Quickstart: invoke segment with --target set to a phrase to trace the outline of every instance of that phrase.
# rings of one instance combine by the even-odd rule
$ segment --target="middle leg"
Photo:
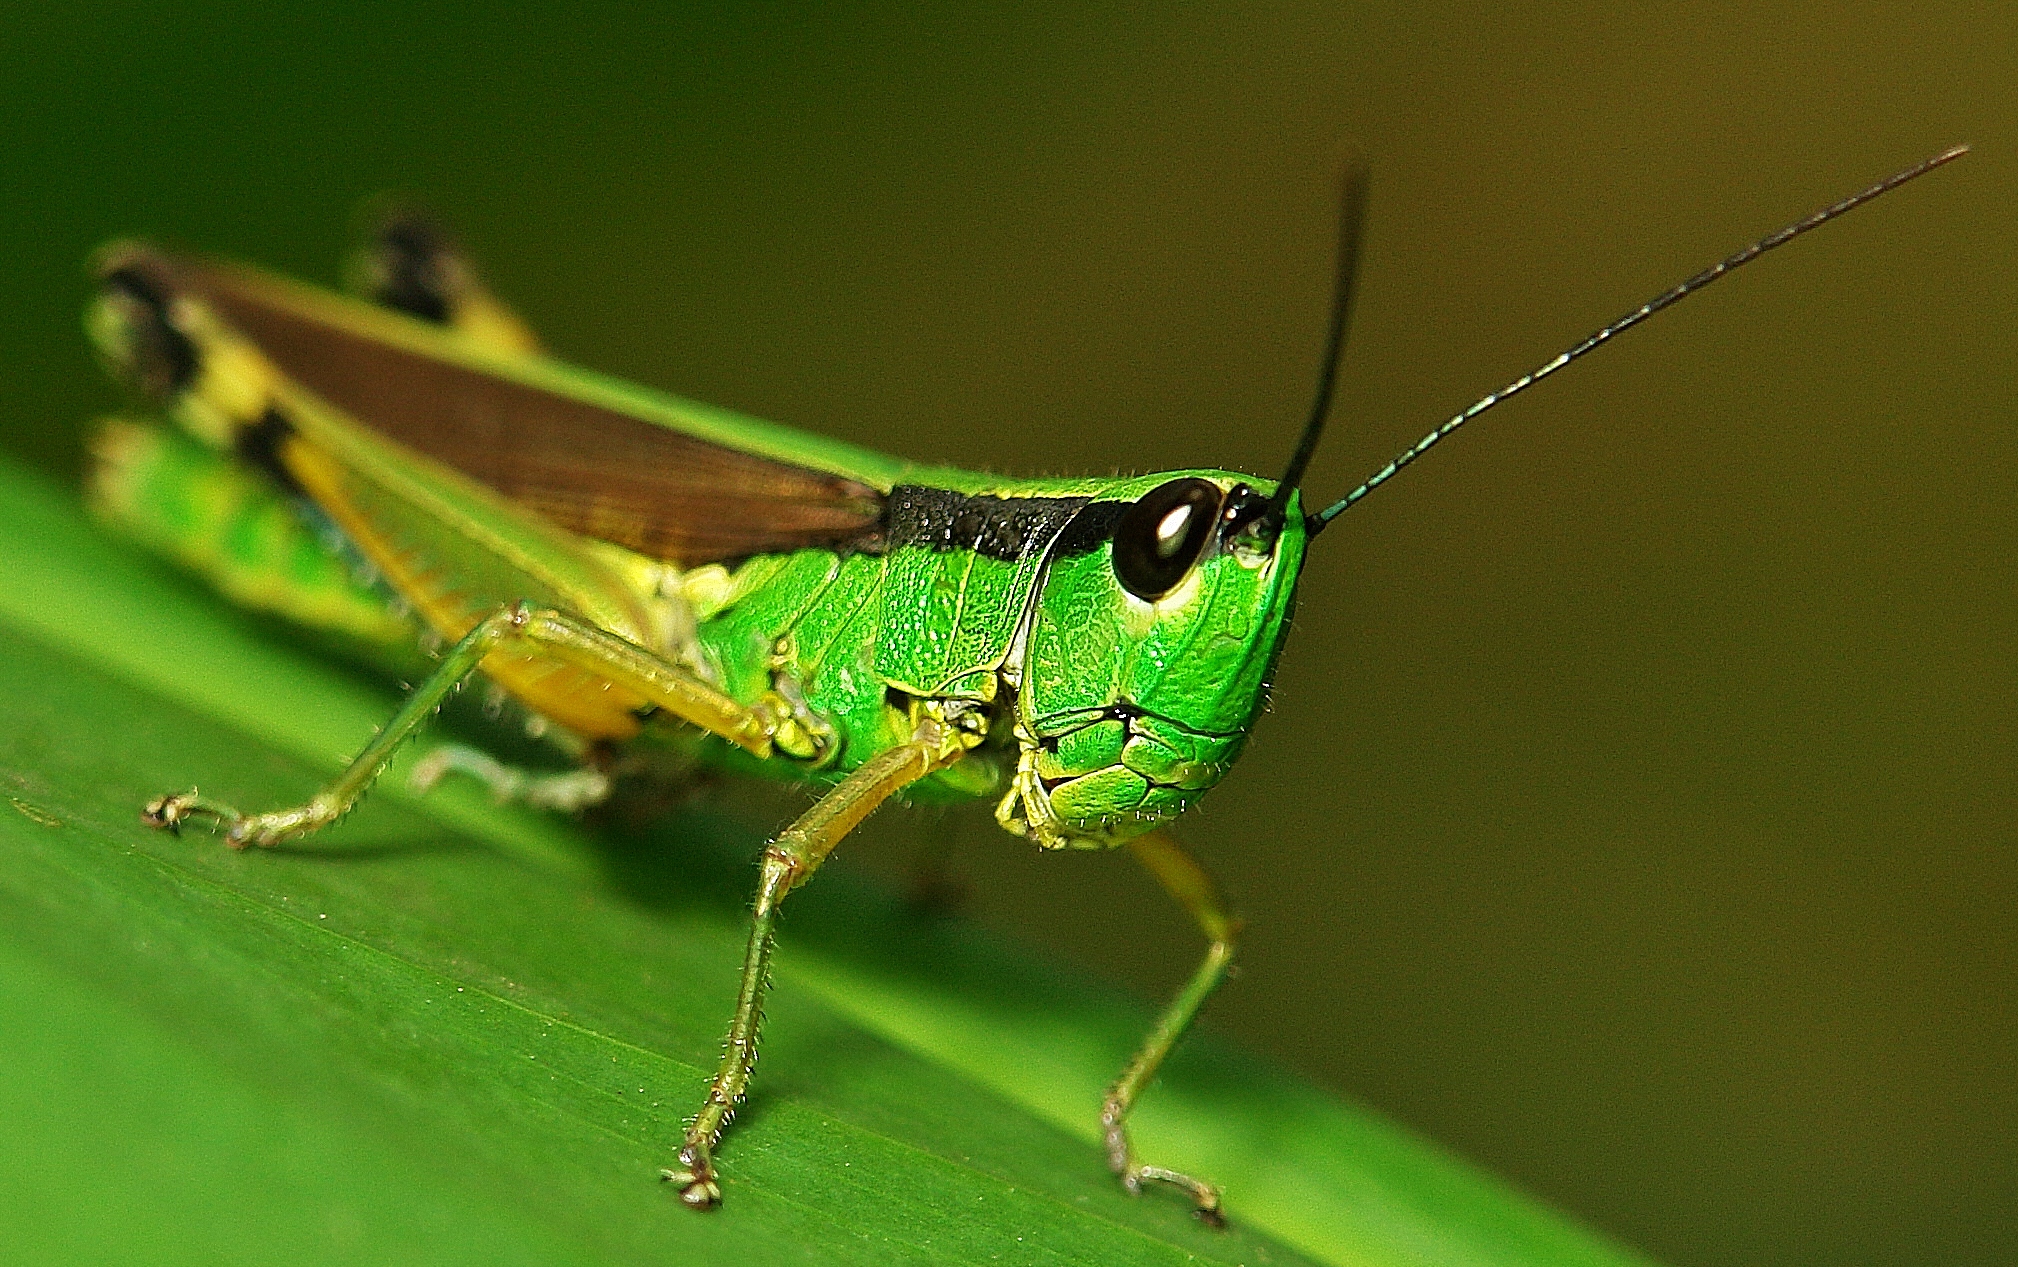
[[[701,1108],[687,1127],[675,1166],[661,1171],[662,1179],[679,1185],[682,1202],[695,1209],[708,1209],[720,1204],[721,1192],[711,1153],[746,1093],[755,1064],[764,996],[768,988],[777,907],[788,893],[811,876],[841,839],[881,804],[905,786],[955,762],[978,738],[934,717],[921,723],[912,740],[870,759],[835,786],[765,849],[738,999],[721,1062]]]

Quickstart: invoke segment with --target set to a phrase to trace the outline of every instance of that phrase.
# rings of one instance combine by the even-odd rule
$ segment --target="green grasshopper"
[[[236,597],[308,625],[382,644],[404,626],[318,546],[304,551],[286,503],[329,529],[447,649],[388,724],[335,780],[301,805],[250,815],[194,792],[160,797],[144,813],[155,826],[210,821],[237,847],[294,840],[341,818],[451,691],[479,672],[570,743],[582,774],[527,779],[474,755],[446,761],[547,804],[580,805],[605,794],[617,751],[642,739],[668,743],[709,766],[812,783],[823,795],[765,847],[744,966],[723,1058],[665,1176],[696,1209],[721,1200],[713,1152],[751,1080],[778,906],[868,814],[894,795],[995,799],[998,823],[1044,849],[1126,847],[1197,920],[1210,949],[1106,1096],[1100,1114],[1108,1162],[1131,1193],[1152,1182],[1180,1189],[1208,1222],[1220,1221],[1220,1192],[1205,1180],[1136,1160],[1125,1125],[1133,1104],[1230,967],[1239,926],[1215,884],[1164,830],[1231,769],[1264,702],[1311,540],[1340,514],[1467,421],[1737,266],[1965,152],[1958,146],[1784,228],[1659,296],[1443,423],[1342,499],[1307,511],[1299,484],[1321,436],[1350,307],[1367,183],[1358,171],[1345,182],[1335,296],[1315,407],[1281,479],[1200,468],[1135,477],[1026,480],[918,465],[616,382],[551,360],[444,236],[414,216],[389,219],[359,269],[369,301],[348,299],[236,265],[119,243],[103,251],[89,329],[111,368],[201,444],[153,424],[117,423],[101,436],[98,499],[117,521],[201,569]],[[159,509],[199,483],[211,490],[210,526],[262,517],[290,566],[215,548],[217,536]]]

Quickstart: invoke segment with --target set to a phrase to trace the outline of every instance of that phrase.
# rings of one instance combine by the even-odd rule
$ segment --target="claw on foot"
[[[1200,1183],[1202,1191],[1194,1193],[1197,1203],[1192,1214],[1202,1223],[1217,1230],[1225,1230],[1227,1222],[1216,1186]]]
[[[691,1148],[684,1148],[679,1155],[680,1167],[661,1169],[661,1180],[680,1186],[680,1200],[689,1207],[698,1210],[708,1210],[718,1207],[721,1201],[721,1191],[710,1162],[704,1154],[698,1154]]]
[[[188,802],[194,799],[196,794],[193,789],[189,794],[173,794],[157,798],[146,805],[142,813],[142,820],[148,826],[164,830],[179,836],[182,819],[186,814]]]
[[[196,788],[187,792],[162,796],[148,803],[143,809],[142,818],[144,823],[179,836],[182,825],[186,822],[206,819],[225,830],[227,842],[234,848],[242,849],[252,842],[242,830],[246,821],[243,815],[231,807],[203,798]]]

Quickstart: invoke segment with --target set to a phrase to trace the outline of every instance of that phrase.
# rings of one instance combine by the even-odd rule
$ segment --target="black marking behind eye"
[[[1155,601],[1176,588],[1194,567],[1214,537],[1223,496],[1220,487],[1207,480],[1189,476],[1160,485],[1128,507],[1113,531],[1113,567],[1117,578],[1129,592],[1146,601]]]
[[[1084,505],[1061,534],[1054,550],[1055,557],[1070,557],[1091,553],[1112,540],[1117,526],[1133,503],[1122,501],[1094,501]]]
[[[109,302],[122,307],[129,339],[126,364],[122,367],[139,389],[152,399],[163,400],[188,387],[200,373],[201,359],[193,341],[172,323],[168,288],[141,268],[129,265],[112,269],[101,278]]]
[[[883,534],[889,551],[909,546],[940,552],[970,550],[989,558],[1013,562],[1046,545],[1064,530],[1088,500],[1082,497],[1026,498],[969,495],[923,486],[899,486],[892,489],[885,507]]]

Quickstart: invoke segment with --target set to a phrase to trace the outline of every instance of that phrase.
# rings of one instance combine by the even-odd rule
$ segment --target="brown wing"
[[[232,267],[181,259],[158,262],[296,381],[385,436],[453,467],[568,530],[690,567],[800,548],[872,542],[882,514],[884,494],[867,483],[719,444],[560,390],[495,372],[451,354],[444,336],[418,322]],[[397,323],[399,339],[382,337],[386,322]]]

